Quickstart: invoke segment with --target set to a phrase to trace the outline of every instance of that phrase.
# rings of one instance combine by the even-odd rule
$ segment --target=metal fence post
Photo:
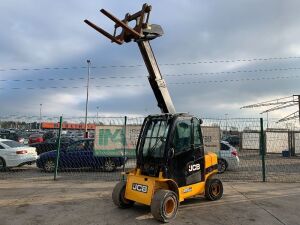
[[[61,138],[62,122],[63,118],[62,120],[62,116],[60,116],[59,132],[58,135],[57,144],[58,142],[56,157],[56,161],[54,173],[54,180],[56,180],[58,167],[59,161],[60,152]]]
[[[125,178],[125,165],[126,161],[125,163],[126,159],[126,136],[127,120],[127,116],[125,116],[124,119],[124,130],[123,145],[123,158],[124,162],[123,163],[123,168],[122,179],[124,182]]]
[[[295,143],[296,145],[295,139],[296,141],[295,132],[296,131],[292,131],[292,152],[291,156],[296,156],[296,146]]]
[[[288,133],[288,145],[289,155],[291,156],[295,156],[295,132],[293,130],[289,130]]]
[[[266,180],[266,176],[265,163],[265,137],[263,127],[263,118],[260,118],[260,129],[261,127],[260,134],[260,152],[262,163],[262,172],[263,182],[267,181]]]

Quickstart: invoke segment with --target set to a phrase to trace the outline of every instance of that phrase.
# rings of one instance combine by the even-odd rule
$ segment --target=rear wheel
[[[6,164],[4,159],[0,157],[0,171],[2,171],[6,170]]]
[[[104,163],[104,171],[108,172],[112,172],[116,170],[116,165],[114,161],[110,159],[106,159]]]
[[[112,194],[112,198],[115,205],[116,205],[120,208],[128,208],[133,206],[134,205],[134,201],[129,200],[125,198],[125,196],[126,182],[122,181],[118,183],[117,183],[113,190]]]
[[[224,173],[227,169],[228,166],[226,161],[223,159],[218,159],[218,173]]]
[[[164,222],[168,222],[172,219],[175,218],[178,210],[178,198],[175,192],[168,190],[158,190],[154,195],[151,204],[151,212],[154,218],[160,221]]]
[[[223,187],[222,182],[218,179],[209,179],[206,181],[205,190],[205,195],[206,199],[213,201],[217,200],[221,198],[223,194]]]
[[[44,165],[44,171],[50,173],[50,172],[54,172],[55,168],[55,165],[54,160],[49,159],[49,160],[46,161]]]

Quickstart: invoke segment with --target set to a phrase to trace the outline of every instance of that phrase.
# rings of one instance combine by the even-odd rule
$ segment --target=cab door
[[[195,118],[179,118],[176,123],[174,129],[173,136],[173,140],[171,144],[171,148],[174,148],[174,155],[171,160],[171,165],[170,165],[172,176],[180,187],[200,182],[204,180],[204,161],[203,150],[200,126],[199,120]]]

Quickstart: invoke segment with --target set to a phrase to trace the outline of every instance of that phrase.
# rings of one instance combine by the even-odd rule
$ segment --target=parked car
[[[14,132],[16,131],[5,130],[1,130],[0,133],[0,138],[5,139],[13,140],[18,142],[20,143],[24,143],[24,138],[21,134]]]
[[[221,141],[220,145],[221,147],[220,151],[218,153],[218,167],[219,173],[223,173],[227,170],[233,170],[238,168],[239,166],[239,160],[238,153],[235,147],[234,147],[227,142],[225,141]]]
[[[30,146],[35,147],[38,155],[39,155],[42,153],[54,150],[56,150],[58,145],[57,139],[55,136],[54,138],[48,139],[43,142],[41,142],[30,144]],[[61,149],[65,149],[66,148],[71,144],[75,141],[74,140],[70,138],[66,137],[62,137],[60,143],[61,141]]]
[[[34,133],[36,134],[31,134],[29,137],[28,143],[29,145],[35,143],[43,142],[44,141],[43,134],[39,133]]]
[[[23,166],[24,165],[28,164],[29,165],[35,162],[37,158],[36,149],[33,147],[26,146],[18,142],[12,140],[6,139],[0,139],[0,170],[2,170],[6,168]]]
[[[52,131],[49,131],[43,134],[43,139],[44,141],[57,137],[56,133]]]
[[[94,147],[94,139],[83,139],[74,142],[65,149],[61,150],[59,158],[59,169],[72,168],[87,168],[102,169],[105,171],[110,172],[115,171],[117,167],[123,166],[127,159],[126,157],[121,157],[95,156],[93,151]],[[38,156],[37,162],[37,166],[46,172],[53,172],[55,168],[56,157],[58,152],[57,151],[51,151],[43,153]]]

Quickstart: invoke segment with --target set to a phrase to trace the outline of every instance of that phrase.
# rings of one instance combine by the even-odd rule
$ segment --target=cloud
[[[91,79],[89,110],[91,114],[96,115],[96,106],[100,107],[102,115],[138,115],[159,112],[154,96],[147,80],[147,72],[138,48],[135,42],[117,46],[82,22],[87,18],[107,30],[113,31],[113,23],[98,12],[100,8],[104,8],[121,18],[128,12],[140,10],[143,2],[137,1],[124,2],[116,1],[89,1],[84,3],[78,0],[74,1],[55,2],[48,0],[38,2],[31,0],[24,2],[14,0],[0,2],[0,28],[2,32],[0,38],[0,69],[6,69],[0,73],[0,82],[0,103],[2,107],[0,115],[16,113],[23,114],[38,114],[41,102],[46,113],[53,115],[83,115],[85,109],[87,64],[86,60],[91,58],[93,68],[90,75],[96,79]],[[186,111],[206,117],[223,117],[225,113],[233,117],[258,117],[260,110],[239,110],[241,106],[274,98],[297,94],[298,86],[297,69],[283,70],[271,70],[275,68],[300,68],[299,59],[238,61],[229,63],[200,63],[198,62],[296,56],[300,54],[299,30],[298,1],[243,1],[242,5],[237,0],[221,1],[195,1],[189,0],[180,2],[168,1],[150,1],[152,8],[150,19],[152,23],[161,24],[165,32],[164,36],[150,42],[166,81],[176,108],[180,112]],[[21,70],[25,68],[33,69],[45,67],[69,69],[33,70]],[[174,76],[166,75],[213,73],[217,74]],[[271,115],[281,116],[288,112],[283,111]],[[121,65],[130,65],[130,67],[115,67]],[[138,83],[139,87],[127,86]],[[168,65],[183,62],[188,64]],[[9,70],[12,68],[21,69],[17,71]],[[190,83],[176,85],[171,83]],[[271,79],[273,77],[291,77]],[[236,71],[253,71],[251,72],[234,72]],[[71,69],[74,65],[78,69]],[[262,72],[258,69],[267,70]]]

